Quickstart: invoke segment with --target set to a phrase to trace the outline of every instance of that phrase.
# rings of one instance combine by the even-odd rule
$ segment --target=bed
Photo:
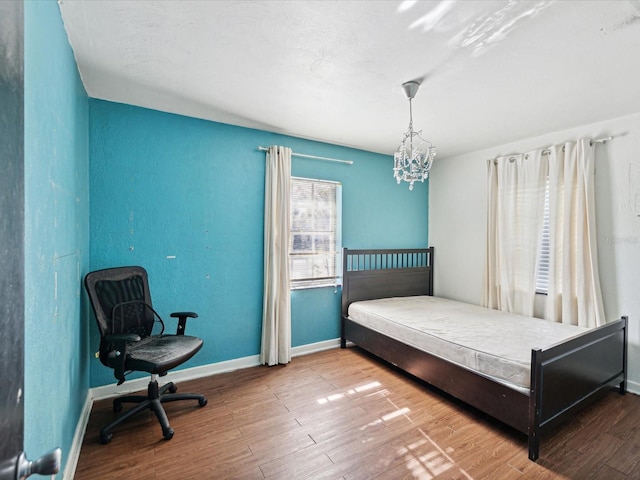
[[[384,325],[383,316],[404,316],[408,310],[431,307],[434,303],[452,314],[445,315],[448,322],[456,322],[454,311],[466,309],[466,304],[433,297],[433,277],[434,247],[421,249],[343,250],[341,348],[350,342],[527,435],[529,460],[535,461],[539,456],[541,436],[574,415],[578,410],[606,394],[614,387],[622,394],[626,393],[627,316],[597,328],[555,332],[543,342],[538,336],[533,341],[540,345],[523,352],[499,352],[494,359],[478,359],[478,348],[464,361],[464,352],[452,357],[442,345],[447,342],[459,345],[465,342],[455,342],[455,336],[445,324],[439,325],[446,338],[421,344],[415,340],[417,325],[406,327],[393,320],[396,329],[389,331]],[[471,315],[486,318],[505,313],[474,306],[465,311],[465,322]],[[498,368],[491,361],[505,364]],[[403,335],[398,329],[410,329]],[[532,321],[548,323],[537,319],[528,319]]]

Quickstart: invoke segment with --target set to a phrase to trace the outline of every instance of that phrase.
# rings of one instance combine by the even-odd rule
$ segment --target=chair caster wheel
[[[206,398],[202,399],[200,399],[199,402],[198,401],[200,407],[204,407],[208,402]]]
[[[170,428],[163,432],[163,435],[165,440],[169,440],[173,438],[174,434],[174,430],[171,428]]]
[[[168,391],[173,394],[177,392],[177,386],[173,385],[170,387],[169,387]]]
[[[101,444],[105,445],[109,443],[112,439],[113,435],[112,433],[109,433],[105,434],[100,434],[100,435],[99,439]]]

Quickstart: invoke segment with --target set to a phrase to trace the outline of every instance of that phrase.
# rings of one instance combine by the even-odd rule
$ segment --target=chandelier
[[[415,181],[423,182],[427,179],[436,154],[435,148],[431,142],[424,140],[421,136],[422,131],[413,131],[412,106],[411,102],[418,90],[420,83],[416,81],[409,81],[402,85],[406,96],[409,100],[410,114],[410,119],[409,126],[400,145],[394,155],[394,175],[399,185],[401,181],[409,182],[409,190],[413,190],[413,185]]]

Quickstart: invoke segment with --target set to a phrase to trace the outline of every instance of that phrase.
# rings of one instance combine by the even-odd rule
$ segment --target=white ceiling
[[[469,0],[395,1],[302,1],[288,0],[222,1],[113,1],[59,0],[61,12],[85,88],[90,97],[329,142],[387,154],[393,153],[408,125],[409,107],[400,84],[417,78],[423,83],[413,102],[414,126],[436,145],[440,158],[634,113],[640,112],[640,0],[474,1]]]

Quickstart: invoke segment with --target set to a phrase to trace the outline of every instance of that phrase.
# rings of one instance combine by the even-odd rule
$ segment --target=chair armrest
[[[171,317],[176,318],[188,317],[193,318],[198,318],[198,314],[194,312],[175,312],[170,314]]]
[[[104,338],[106,342],[115,344],[115,349],[109,352],[108,355],[110,358],[115,360],[113,365],[115,378],[118,379],[118,386],[125,382],[125,363],[127,356],[127,342],[139,342],[142,338],[137,334],[129,333],[127,334],[114,334],[106,335]]]
[[[184,335],[186,327],[186,322],[187,318],[198,318],[197,313],[193,312],[175,312],[170,314],[171,317],[179,319],[177,329],[177,335]]]

